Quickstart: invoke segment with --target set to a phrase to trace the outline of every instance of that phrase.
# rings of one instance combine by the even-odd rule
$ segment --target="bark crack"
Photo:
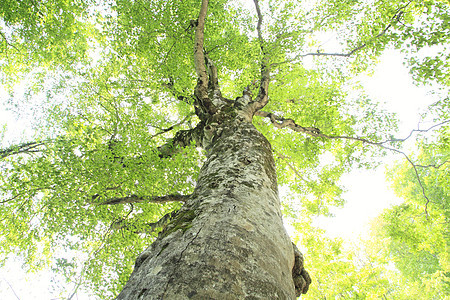
[[[194,241],[198,236],[200,232],[202,229],[202,227],[199,228],[199,229],[192,239],[187,244],[183,250],[181,252],[175,264],[174,263],[175,268],[181,260],[183,256],[184,253],[187,249]],[[173,282],[174,278],[174,270],[172,270],[172,273],[167,281],[167,283],[164,289],[164,291],[162,295],[162,298],[163,300],[167,292],[167,290],[170,284]]]

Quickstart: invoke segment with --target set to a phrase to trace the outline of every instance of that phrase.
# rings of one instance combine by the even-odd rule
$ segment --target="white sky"
[[[347,201],[345,208],[334,210],[335,218],[320,218],[316,224],[324,228],[330,236],[341,237],[353,241],[361,235],[364,236],[368,231],[371,220],[391,205],[400,203],[403,201],[396,197],[385,181],[383,165],[375,170],[366,171],[362,170],[356,170],[343,177],[343,183],[349,189],[343,196]],[[415,86],[407,69],[402,63],[402,55],[397,51],[387,51],[382,56],[372,77],[361,78],[365,90],[372,99],[382,102],[386,102],[386,107],[389,111],[397,113],[399,120],[399,129],[396,137],[403,138],[407,136],[412,129],[417,129],[420,113],[436,99],[429,95],[426,89]],[[391,154],[384,160],[388,163],[403,158],[403,156]],[[428,125],[422,124],[420,128],[426,128]]]

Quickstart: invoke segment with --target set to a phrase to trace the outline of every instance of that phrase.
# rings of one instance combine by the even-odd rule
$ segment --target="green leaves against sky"
[[[271,141],[277,166],[278,182],[297,195],[294,203],[285,207],[286,214],[297,217],[293,223],[307,252],[309,268],[318,281],[306,299],[378,299],[407,299],[407,286],[419,296],[425,291],[437,299],[448,292],[448,237],[442,234],[448,230],[449,134],[448,125],[449,3],[442,0],[390,0],[276,1],[260,1],[263,17],[263,44],[271,71],[269,103],[263,110],[306,127],[317,128],[330,138],[308,136],[289,130],[275,128],[267,118],[255,117],[254,124]],[[146,203],[99,205],[109,199],[134,195],[144,197],[191,193],[204,157],[201,150],[192,144],[171,157],[161,158],[157,149],[171,140],[177,131],[194,128],[199,121],[194,111],[192,94],[197,80],[193,61],[194,25],[200,9],[200,1],[131,1],[3,0],[0,5],[0,78],[7,100],[2,103],[5,108],[31,120],[33,134],[22,136],[11,127],[3,130],[0,188],[0,249],[2,261],[10,253],[20,253],[31,270],[49,267],[69,282],[62,282],[64,296],[80,284],[102,298],[108,298],[117,293],[128,277],[137,254],[155,238],[156,234],[145,232],[145,226],[182,205]],[[379,143],[391,140],[397,129],[395,117],[366,95],[355,79],[358,75],[372,71],[380,54],[392,48],[402,51],[416,84],[433,84],[441,100],[431,107],[426,119],[441,125],[419,137],[413,150],[403,149],[400,141],[385,142],[383,146],[407,152],[415,165],[400,162],[390,173],[394,187],[406,202],[383,213],[375,233],[380,243],[367,243],[364,263],[355,263],[362,250],[345,251],[339,241],[329,239],[310,223],[316,215],[330,215],[332,208],[344,205],[339,178],[355,167],[373,168],[388,150],[361,140]],[[256,32],[257,17],[251,1],[221,1],[210,1],[205,29],[205,51],[218,69],[220,87],[225,98],[236,99],[248,85],[256,95],[263,58]],[[399,272],[391,272],[391,261]]]

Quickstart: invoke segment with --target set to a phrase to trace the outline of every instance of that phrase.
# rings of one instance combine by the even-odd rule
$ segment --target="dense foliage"
[[[449,220],[449,67],[450,11],[448,2],[443,0],[260,1],[263,19],[262,36],[257,33],[258,19],[252,1],[210,0],[206,22],[204,51],[217,67],[221,89],[225,97],[233,100],[247,87],[256,93],[260,78],[261,62],[270,67],[271,74],[269,102],[263,110],[272,114],[255,116],[254,124],[271,141],[277,165],[278,181],[298,196],[294,201],[285,201],[285,211],[300,238],[314,282],[306,299],[406,299],[413,294],[415,298],[444,299],[449,292],[448,224]],[[157,234],[155,222],[167,213],[181,207],[179,202],[151,203],[154,196],[191,194],[204,156],[194,143],[164,156],[177,132],[195,127],[199,120],[193,105],[192,95],[196,82],[193,53],[195,24],[200,8],[200,0],[173,1],[5,0],[0,5],[0,79],[8,97],[2,103],[6,109],[32,121],[29,129],[22,136],[12,128],[4,127],[0,158],[0,261],[5,261],[10,253],[19,253],[24,259],[26,268],[33,271],[49,268],[66,281],[64,294],[81,285],[103,299],[116,294],[127,280],[137,254],[152,242]],[[340,176],[356,167],[374,168],[387,151],[408,156],[390,171],[394,188],[405,202],[384,212],[374,230],[374,238],[360,249],[346,249],[341,241],[331,239],[310,224],[317,215],[330,216],[330,208],[344,205]],[[397,124],[395,117],[369,98],[353,79],[359,74],[371,71],[381,53],[392,48],[402,51],[416,84],[431,84],[440,98],[423,118],[434,125],[404,141],[394,138]],[[313,128],[310,135],[279,125],[290,119],[301,128]]]

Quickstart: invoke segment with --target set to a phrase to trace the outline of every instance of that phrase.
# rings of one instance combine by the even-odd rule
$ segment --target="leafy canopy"
[[[33,135],[11,142],[11,128],[3,129],[4,141],[1,152],[0,197],[0,246],[3,261],[9,253],[21,253],[29,270],[37,270],[50,266],[75,287],[82,285],[104,299],[116,294],[128,277],[137,254],[154,240],[159,218],[181,206],[180,202],[156,203],[154,196],[191,194],[204,155],[192,142],[165,156],[182,132],[193,128],[200,122],[194,106],[193,91],[197,80],[193,53],[195,24],[201,5],[199,0],[174,1],[120,0],[115,1],[67,0],[21,1],[5,0],[0,5],[0,46],[1,82],[9,97],[4,105],[22,116],[32,116]],[[296,205],[307,215],[330,215],[329,207],[344,205],[339,177],[354,167],[373,167],[384,152],[402,146],[391,136],[397,127],[394,117],[365,95],[363,90],[350,79],[363,72],[369,71],[385,48],[396,48],[404,52],[416,82],[449,85],[448,65],[449,9],[447,2],[437,0],[259,1],[263,23],[258,33],[258,13],[247,2],[216,0],[209,3],[205,29],[205,52],[217,68],[222,94],[229,99],[239,97],[247,86],[255,93],[261,80],[261,64],[270,69],[269,102],[262,113],[254,118],[254,124],[269,140],[273,147],[279,182],[300,195]],[[441,165],[446,158],[436,160],[436,152],[448,156],[448,125],[438,139],[421,143],[419,156]],[[422,175],[429,199],[439,199],[447,178],[427,168]],[[313,253],[334,256],[332,242],[305,245]],[[410,164],[402,169],[405,176],[399,183],[421,188]],[[439,219],[444,212],[433,208],[447,204],[430,200],[429,215]],[[289,119],[302,128],[309,128],[309,135],[283,125]],[[401,214],[403,219],[421,208],[406,205]],[[336,265],[336,273],[352,271],[353,265]],[[412,274],[408,267],[398,264],[399,269],[406,274]],[[396,232],[391,232],[396,255]],[[411,192],[422,203],[421,193]],[[449,117],[437,115],[439,123]],[[393,230],[401,230],[398,224],[391,224]],[[424,245],[423,252],[435,253]],[[444,95],[442,103],[448,103],[448,96]],[[388,222],[396,220],[386,213]],[[428,241],[440,237],[423,237]],[[322,266],[322,272],[331,266]]]

